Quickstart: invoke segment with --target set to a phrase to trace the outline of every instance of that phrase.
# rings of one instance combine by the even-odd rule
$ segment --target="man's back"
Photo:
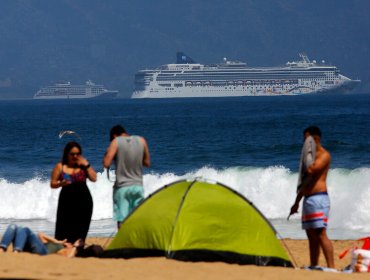
[[[139,136],[121,136],[116,138],[118,146],[117,153],[115,158],[116,164],[116,180],[115,187],[121,187],[135,185],[143,186],[142,177],[143,162],[144,152],[144,146]]]

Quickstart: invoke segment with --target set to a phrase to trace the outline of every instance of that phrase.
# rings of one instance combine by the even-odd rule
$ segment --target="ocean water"
[[[109,142],[109,131],[112,125],[123,124],[129,133],[141,135],[147,139],[151,155],[152,167],[145,170],[144,180],[146,196],[166,184],[182,178],[201,177],[218,181],[236,190],[253,202],[272,223],[282,238],[306,238],[301,228],[299,215],[286,219],[295,197],[298,164],[302,142],[302,130],[309,125],[318,125],[323,133],[322,143],[332,154],[332,163],[328,178],[329,193],[332,205],[328,231],[330,238],[339,239],[357,238],[370,235],[370,94],[344,95],[223,98],[214,98],[154,100],[67,100],[61,101],[26,100],[0,101],[0,234],[10,222],[29,226],[36,231],[41,230],[53,235],[59,190],[52,190],[49,186],[50,174],[53,167],[61,158],[64,145],[71,140],[76,140],[72,136],[58,137],[59,131],[72,130],[80,134],[84,154],[98,173],[98,182],[88,184],[94,200],[93,219],[89,236],[112,236],[115,232],[115,225],[112,221],[112,182],[107,179],[107,173],[102,167],[102,158]]]

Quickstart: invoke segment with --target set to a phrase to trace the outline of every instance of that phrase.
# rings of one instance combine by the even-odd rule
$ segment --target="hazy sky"
[[[308,1],[272,0],[194,1],[147,0],[141,1],[61,0],[57,1],[39,0],[1,0],[0,5],[0,98],[19,97],[32,97],[39,87],[63,80],[81,84],[89,78],[110,88],[119,90],[122,96],[129,97],[132,91],[134,74],[138,69],[154,67],[175,61],[176,51],[184,51],[200,63],[213,63],[221,61],[223,57],[244,61],[253,66],[279,65],[298,58],[298,52],[306,52],[311,59],[324,60],[339,67],[342,73],[351,78],[358,78],[363,81],[356,91],[370,92],[370,31],[370,1],[366,0],[349,1],[345,0]]]

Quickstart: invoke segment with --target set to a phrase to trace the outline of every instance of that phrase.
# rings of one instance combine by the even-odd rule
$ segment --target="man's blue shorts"
[[[307,229],[326,228],[328,220],[330,207],[330,201],[327,192],[319,192],[305,197],[303,202],[302,219],[302,228]]]
[[[134,186],[129,186],[114,188],[113,193],[113,219],[121,223],[144,199],[144,191],[143,186],[133,185]]]

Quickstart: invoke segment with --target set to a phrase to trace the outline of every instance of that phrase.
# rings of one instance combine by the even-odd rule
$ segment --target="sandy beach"
[[[26,253],[16,254],[7,252],[0,254],[0,278],[17,279],[129,279],[189,279],[190,276],[192,280],[201,279],[313,279],[347,279],[368,279],[368,273],[354,273],[350,274],[313,271],[298,269],[275,267],[260,267],[252,265],[235,265],[217,262],[213,263],[200,262],[196,263],[171,260],[160,258],[115,259],[81,258],[67,258],[55,255],[41,256]],[[284,241],[296,263],[297,267],[301,267],[309,263],[307,240],[294,240],[286,239]],[[341,269],[351,262],[349,253],[343,260],[338,260],[338,254],[350,247],[359,243],[352,240],[339,240],[334,241],[336,268]],[[104,245],[108,242],[106,238],[89,238],[87,243]],[[323,256],[320,257],[320,265],[325,265]]]

